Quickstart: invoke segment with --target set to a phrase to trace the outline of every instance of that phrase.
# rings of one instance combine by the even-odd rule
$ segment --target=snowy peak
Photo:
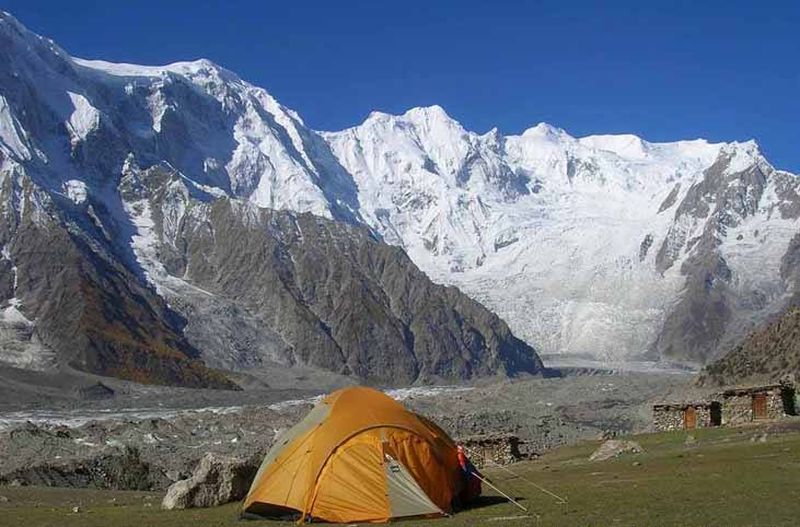
[[[637,136],[628,134],[620,135],[596,135],[584,137],[579,140],[581,144],[597,150],[601,150],[614,153],[625,159],[635,160],[639,160],[647,158],[650,150],[650,145]]]
[[[71,58],[54,45],[22,28],[9,14],[1,18],[5,28],[0,38],[14,39],[0,49],[0,84],[4,87],[0,99],[0,150],[19,162],[36,157],[58,172],[44,170],[36,176],[39,184],[52,189],[61,188],[64,180],[86,179],[90,193],[107,194],[102,188],[112,187],[125,159],[131,154],[145,167],[164,162],[198,185],[214,188],[265,207],[296,210],[351,221],[358,217],[352,180],[337,164],[327,145],[317,133],[307,128],[297,114],[281,105],[267,92],[241,80],[238,76],[207,60],[179,62],[163,66],[143,66]]]
[[[570,142],[575,139],[562,129],[553,126],[545,122],[541,122],[536,125],[527,129],[522,133],[522,137],[530,139],[537,139],[552,142]]]
[[[118,77],[162,77],[169,74],[179,75],[188,78],[198,77],[203,78],[213,78],[230,82],[235,82],[240,80],[235,74],[219,66],[207,59],[200,59],[193,61],[182,61],[160,66],[146,66],[124,63],[114,63],[101,60],[74,58],[73,61],[80,66]]]
[[[38,52],[45,56],[49,54],[54,54],[62,58],[67,58],[70,56],[52,40],[38,35],[29,30],[12,15],[5,11],[0,10],[0,35],[7,44],[14,44],[15,48],[14,51],[19,51],[21,48],[31,52]],[[11,50],[8,46],[6,49]]]
[[[495,309],[514,329],[546,352],[588,354],[610,360],[651,353],[654,349],[673,359],[701,362],[721,342],[735,337],[737,324],[763,313],[760,308],[727,310],[710,343],[699,333],[681,347],[663,345],[678,338],[671,328],[682,327],[689,313],[702,309],[720,293],[702,293],[703,276],[718,276],[719,283],[728,283],[723,304],[754,293],[779,304],[783,285],[775,288],[776,270],[767,281],[753,282],[750,268],[777,267],[797,226],[792,203],[799,202],[797,177],[774,171],[753,142],[713,144],[703,140],[651,143],[631,134],[577,137],[543,122],[518,135],[503,136],[496,129],[482,136],[466,130],[437,107],[415,109],[398,116],[375,114],[358,127],[325,135],[339,161],[357,180],[361,215],[387,240],[402,245],[416,263],[437,280],[455,284]],[[755,244],[745,243],[731,228],[762,223],[775,227],[751,228],[760,236],[770,231]]]

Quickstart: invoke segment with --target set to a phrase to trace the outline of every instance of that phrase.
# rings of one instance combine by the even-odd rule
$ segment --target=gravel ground
[[[222,392],[138,387],[126,391],[117,386],[113,397],[84,401],[63,398],[55,408],[20,409],[19,405],[0,414],[0,482],[107,488],[163,489],[174,481],[187,476],[203,453],[214,452],[242,457],[262,456],[279,432],[293,424],[309,410],[319,392],[312,390],[283,390],[253,389],[242,392]],[[650,406],[654,401],[681,398],[692,391],[689,375],[649,373],[602,373],[591,375],[572,375],[560,378],[494,382],[478,386],[410,388],[388,391],[410,408],[432,418],[457,439],[486,434],[513,434],[528,442],[532,450],[540,453],[557,446],[585,439],[647,430],[650,423]]]

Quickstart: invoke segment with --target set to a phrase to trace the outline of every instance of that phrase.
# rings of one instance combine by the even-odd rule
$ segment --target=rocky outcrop
[[[637,442],[628,440],[615,440],[611,439],[604,442],[598,449],[593,452],[589,458],[590,461],[604,461],[618,457],[623,454],[638,454],[644,452],[642,448]]]
[[[209,411],[166,412],[159,418],[134,417],[125,413],[114,417],[114,412],[98,412],[97,417],[107,419],[71,427],[45,424],[37,425],[29,423],[8,428],[0,428],[0,484],[17,483],[27,485],[86,487],[125,490],[153,490],[164,491],[175,482],[189,478],[203,455],[213,454],[215,459],[227,459],[231,456],[238,456],[256,467],[274,440],[274,428],[288,428],[311,408],[307,405],[295,405],[281,410],[272,410],[262,407],[243,408],[222,414]]]
[[[63,487],[73,487],[124,490],[148,490],[161,485],[163,478],[152,472],[149,465],[141,460],[138,450],[128,447],[121,449],[107,447],[99,452],[95,451],[80,457],[70,457],[66,459],[56,459],[49,457],[42,457],[26,466],[0,475],[0,483],[9,484],[13,483],[27,485]]]
[[[700,385],[731,385],[749,383],[777,382],[788,378],[793,379],[800,377],[800,307],[791,307],[781,316],[753,332],[723,357],[707,366],[702,372],[698,380]]]
[[[755,280],[748,276],[760,273],[754,269],[739,269],[737,274],[728,261],[739,256],[739,251],[729,243],[722,247],[730,231],[738,232],[745,223],[755,217],[780,218],[788,222],[797,218],[793,209],[800,204],[790,192],[785,192],[773,203],[764,203],[763,197],[769,184],[775,193],[780,188],[794,189],[798,186],[797,177],[776,171],[762,161],[738,167],[732,155],[720,155],[714,164],[704,171],[702,179],[690,188],[675,210],[673,224],[661,245],[655,261],[657,271],[663,274],[681,260],[680,272],[685,278],[684,288],[668,313],[652,347],[653,355],[683,363],[702,364],[716,357],[745,336],[747,328],[762,320],[769,311],[770,305],[780,301],[780,291],[786,287],[777,276],[771,279],[762,274]],[[759,232],[746,231],[737,235],[740,241],[746,236],[758,239]],[[741,287],[741,282],[747,282],[747,287]]]
[[[170,486],[162,502],[162,508],[169,510],[176,509],[214,507],[233,501],[241,500],[246,494],[259,466],[259,459],[244,460],[237,458],[212,454],[207,454],[200,461],[190,478],[176,482]]]
[[[147,383],[235,389],[236,385],[220,373],[206,367],[199,357],[199,353],[182,334],[182,320],[126,263],[125,256],[117,251],[110,238],[99,234],[98,228],[86,223],[90,220],[70,208],[63,209],[26,176],[4,179],[0,194],[3,211],[0,215],[0,246],[4,247],[4,258],[13,264],[12,278],[13,288],[3,300],[14,303],[42,347],[42,354],[56,354],[58,362],[89,372]]]
[[[464,446],[471,461],[478,468],[490,467],[500,465],[508,465],[522,461],[536,458],[541,454],[535,451],[531,443],[515,435],[509,434],[496,434],[462,437],[458,438],[458,444]]]

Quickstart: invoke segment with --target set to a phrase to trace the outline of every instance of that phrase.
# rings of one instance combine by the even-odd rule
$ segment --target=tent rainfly
[[[331,522],[386,522],[396,518],[415,516],[441,516],[450,512],[454,500],[463,490],[465,481],[457,456],[457,446],[447,434],[430,421],[405,409],[401,404],[379,391],[364,387],[350,387],[332,393],[315,406],[306,417],[280,437],[267,454],[252,484],[243,506],[243,517],[295,518],[300,522],[311,520]]]

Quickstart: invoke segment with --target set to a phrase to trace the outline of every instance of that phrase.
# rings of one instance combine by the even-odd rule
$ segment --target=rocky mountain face
[[[3,179],[0,195],[3,210],[0,216],[0,243],[3,248],[5,286],[0,297],[5,307],[0,313],[0,333],[4,338],[1,358],[15,366],[48,371],[65,363],[82,370],[138,381],[222,388],[236,388],[224,375],[206,367],[199,359],[199,352],[182,335],[183,320],[129,270],[114,253],[107,238],[97,235],[88,218],[68,208],[61,209],[47,194],[40,192],[26,176],[10,176]]]
[[[543,365],[531,347],[513,336],[502,320],[454,288],[434,285],[399,248],[388,246],[362,224],[353,178],[339,165],[324,139],[266,93],[206,61],[152,68],[73,59],[51,41],[31,33],[8,14],[0,14],[0,297],[0,360],[16,366],[47,371],[67,365],[81,370],[142,382],[223,388],[237,387],[222,370],[246,371],[273,365],[317,367],[377,383],[398,384],[499,374],[538,373]]]
[[[440,379],[462,379],[499,373],[538,372],[543,366],[531,348],[513,336],[503,321],[455,288],[435,285],[415,266],[401,249],[385,244],[363,227],[336,222],[307,213],[300,214],[257,207],[250,202],[226,198],[212,198],[189,186],[180,175],[157,166],[144,171],[129,167],[122,179],[123,198],[134,212],[142,202],[141,212],[132,214],[137,224],[152,223],[155,252],[136,251],[152,282],[170,302],[190,320],[186,333],[199,348],[211,350],[204,355],[209,363],[227,368],[270,361],[285,364],[306,364],[375,382],[403,384]],[[188,287],[216,300],[210,310],[204,307],[209,300],[185,293]],[[251,342],[243,340],[242,320],[255,332]]]
[[[226,369],[306,362],[375,379],[395,375],[381,368],[396,368],[402,380],[537,370],[539,359],[498,320],[449,288],[435,288],[397,251],[378,241],[400,248],[433,282],[455,286],[497,313],[518,336],[544,353],[588,356],[610,362],[644,358],[697,365],[713,359],[770,316],[782,311],[797,293],[799,186],[798,176],[771,167],[754,142],[715,144],[700,140],[653,144],[631,135],[574,137],[543,122],[518,136],[467,131],[439,107],[416,108],[397,116],[375,112],[360,126],[337,132],[316,132],[266,92],[207,60],[151,67],[72,58],[52,42],[31,33],[8,14],[0,15],[0,166],[6,218],[33,217],[39,232],[54,233],[58,224],[85,268],[86,290],[102,290],[112,308],[129,309],[112,300],[123,290],[141,315],[140,324],[121,324],[132,335],[145,334],[186,360]],[[44,314],[18,289],[24,248],[16,242],[18,220],[7,219],[0,286],[7,300],[0,334],[5,360],[42,368],[58,355],[39,333]],[[77,345],[69,347],[74,365],[89,360]],[[375,357],[378,342],[391,357]],[[305,212],[337,223],[308,219]],[[69,290],[65,302],[82,298]],[[68,272],[50,271],[66,280]]]
[[[800,377],[800,308],[795,306],[789,309],[781,316],[753,332],[723,357],[706,366],[699,379],[700,385],[729,385],[749,383],[777,382],[788,379],[794,380]]]

